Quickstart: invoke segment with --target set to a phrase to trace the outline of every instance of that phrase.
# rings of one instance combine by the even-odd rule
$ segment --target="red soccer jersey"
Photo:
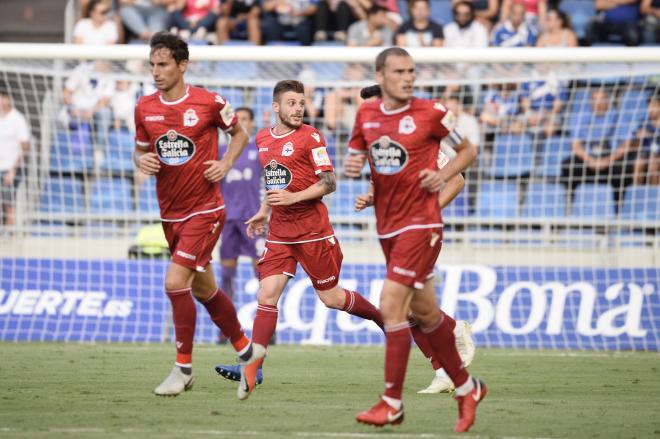
[[[209,182],[203,174],[208,166],[203,164],[206,160],[218,160],[218,129],[228,130],[236,124],[236,117],[229,103],[221,96],[198,87],[188,86],[187,92],[181,99],[172,102],[164,101],[159,92],[141,98],[135,109],[136,139],[137,145],[157,154],[161,163],[161,168],[157,176],[157,192],[162,221],[182,221],[196,214],[212,212],[224,208],[224,202],[218,184]]]
[[[431,193],[421,188],[419,174],[422,169],[438,169],[439,141],[452,133],[456,118],[441,103],[424,99],[413,98],[405,107],[391,111],[385,110],[380,99],[364,103],[359,109],[349,147],[353,153],[367,153],[374,185],[374,198],[377,227],[379,238],[387,238],[411,229],[441,227],[442,223],[437,193]]]
[[[311,126],[304,124],[297,129],[283,135],[275,135],[270,127],[263,129],[257,134],[256,141],[259,151],[260,162],[263,167],[266,189],[285,189],[290,192],[299,192],[311,186],[319,181],[318,174],[325,171],[334,172],[331,161],[327,153],[325,140],[321,133]],[[319,198],[287,206],[273,206],[270,221],[267,241],[288,244],[316,241],[332,236],[334,232],[329,221],[327,208]]]

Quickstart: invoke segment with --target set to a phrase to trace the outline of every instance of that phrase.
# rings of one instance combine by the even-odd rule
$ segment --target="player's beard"
[[[280,118],[282,125],[283,125],[293,130],[297,129],[298,128],[302,125],[302,115],[300,115],[300,122],[294,122],[291,117],[295,115],[288,115],[288,116]]]

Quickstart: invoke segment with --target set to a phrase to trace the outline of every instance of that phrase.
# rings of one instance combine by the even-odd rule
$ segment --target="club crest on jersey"
[[[265,185],[267,190],[285,189],[292,182],[292,173],[287,167],[279,163],[275,160],[271,160],[264,168]]]
[[[282,149],[281,155],[284,156],[290,156],[293,154],[294,150],[294,148],[292,142],[289,142],[285,143]]]
[[[184,113],[183,118],[183,122],[184,126],[191,127],[195,126],[199,121],[199,118],[196,113],[194,109],[187,109]]]
[[[375,169],[379,174],[392,175],[397,173],[404,168],[408,161],[408,152],[402,145],[392,139],[388,136],[382,136],[370,145],[370,153]]]
[[[416,126],[412,116],[408,115],[407,115],[400,120],[399,125],[399,133],[402,134],[411,134],[416,130]]]
[[[195,153],[196,149],[194,142],[189,138],[178,133],[174,130],[169,130],[167,133],[158,138],[155,143],[155,148],[160,160],[165,164],[174,166],[181,165],[189,161]]]

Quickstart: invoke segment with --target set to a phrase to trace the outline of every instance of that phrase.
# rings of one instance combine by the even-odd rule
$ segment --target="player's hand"
[[[217,183],[224,178],[231,168],[229,162],[224,159],[218,161],[214,160],[209,160],[204,162],[204,165],[208,165],[208,168],[204,172],[204,177],[209,181],[213,183]]]
[[[350,154],[345,158],[344,165],[344,172],[347,177],[356,178],[360,176],[361,171],[365,164],[366,156],[361,154]]]
[[[423,169],[418,176],[420,180],[420,186],[424,189],[432,193],[440,192],[446,185],[446,181],[441,171],[429,169]]]
[[[285,190],[267,190],[266,193],[266,200],[269,205],[274,206],[286,206],[294,204],[298,202],[298,195],[295,193],[289,192]]]
[[[363,194],[355,196],[354,208],[357,212],[361,211],[368,207],[373,206],[373,193],[366,193],[368,194]]]
[[[263,234],[265,230],[265,226],[268,218],[268,214],[260,211],[245,222],[247,226],[247,234],[250,238],[254,238],[259,235]]]
[[[153,152],[149,152],[141,155],[139,159],[138,167],[141,172],[147,175],[154,175],[159,172],[161,167],[160,162],[157,155]]]

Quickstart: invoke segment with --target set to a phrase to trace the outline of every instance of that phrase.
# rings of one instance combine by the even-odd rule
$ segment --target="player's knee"
[[[281,294],[274,290],[261,288],[258,294],[258,303],[262,305],[267,305],[276,306],[278,301]]]
[[[344,305],[345,299],[345,294],[340,294],[338,289],[334,289],[327,291],[316,291],[318,296],[325,306],[332,309],[342,309]]]
[[[189,287],[183,279],[181,279],[174,277],[167,277],[165,280],[164,286],[166,291],[173,291],[183,289]]]
[[[430,327],[435,325],[441,317],[441,311],[437,307],[434,307],[423,310],[418,310],[413,313],[413,317],[421,327]]]

